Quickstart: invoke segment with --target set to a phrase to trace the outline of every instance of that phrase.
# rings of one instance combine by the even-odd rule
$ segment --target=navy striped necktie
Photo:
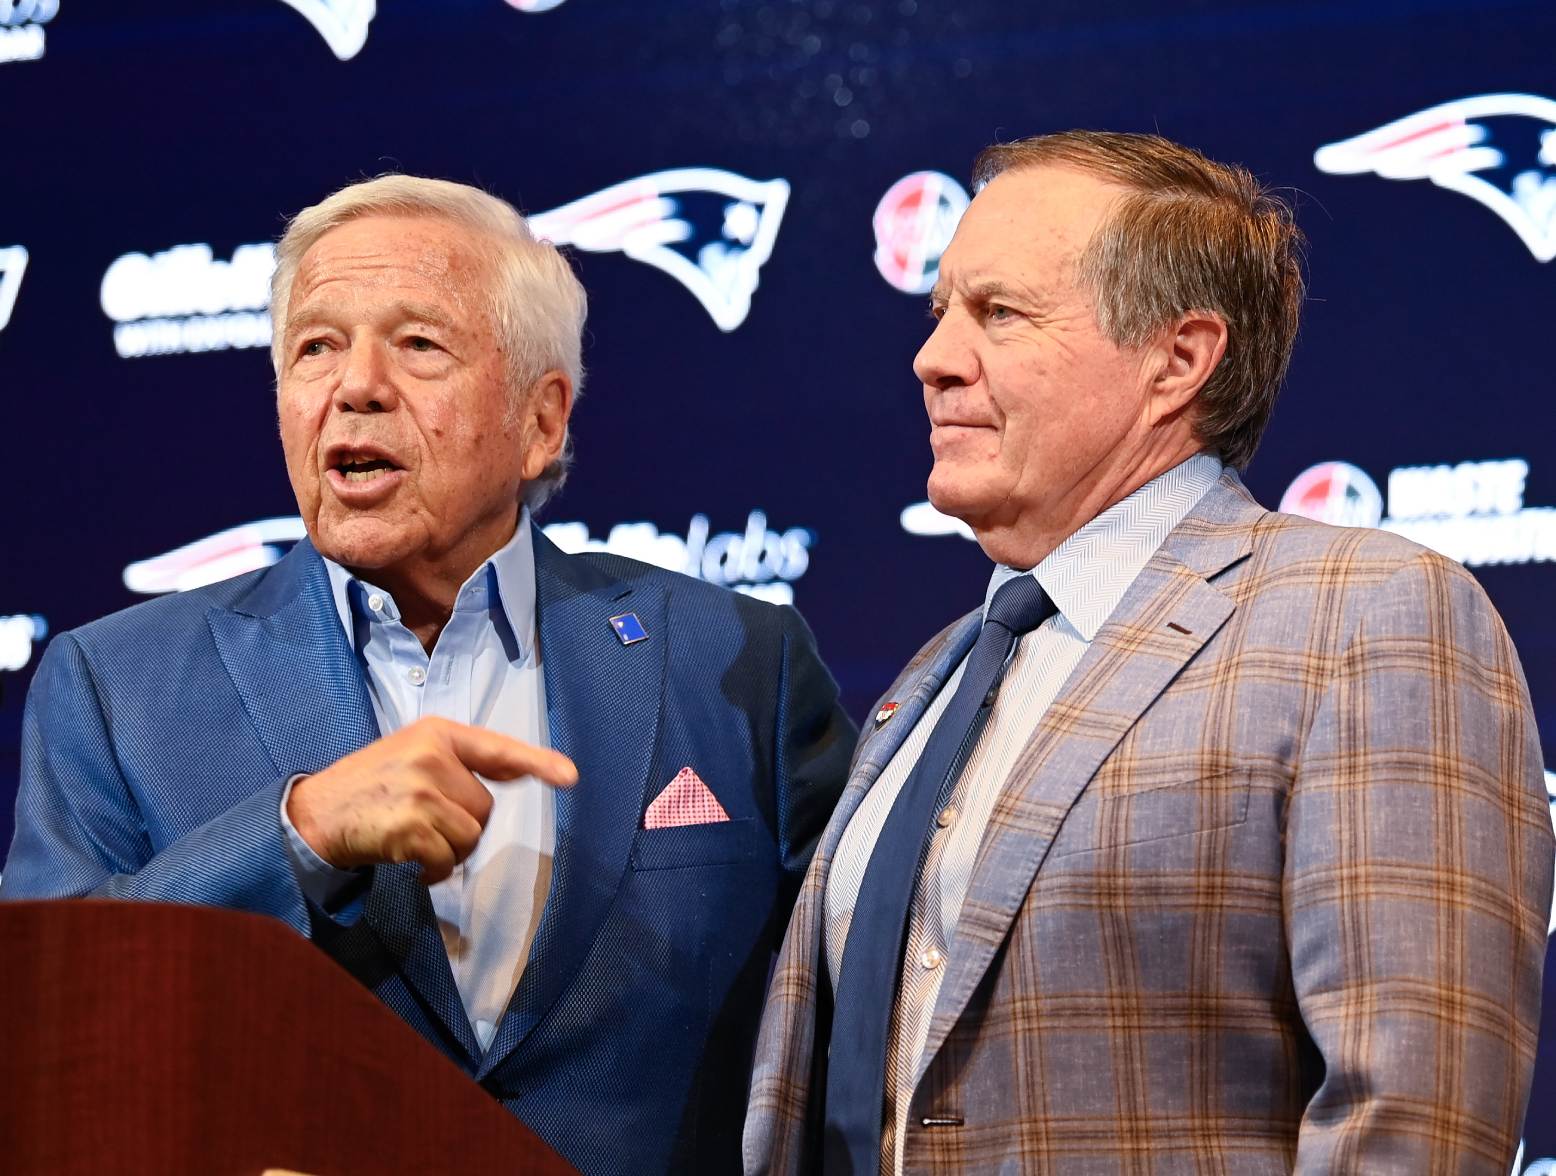
[[[824,1176],[861,1176],[879,1171],[887,1041],[899,981],[904,934],[917,875],[934,818],[948,800],[989,713],[1015,642],[1056,611],[1034,576],[1024,573],[1001,586],[994,596],[953,697],[941,715],[891,809],[873,849],[850,922],[835,997],[826,1084],[823,1165]]]

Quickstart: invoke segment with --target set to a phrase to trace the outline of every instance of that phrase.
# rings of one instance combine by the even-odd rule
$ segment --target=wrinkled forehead
[[[490,307],[493,276],[490,245],[468,228],[440,216],[366,214],[337,225],[320,236],[301,257],[289,300],[292,308],[323,298],[337,299],[391,292],[441,300],[462,313],[480,313]]]
[[[1000,173],[978,192],[961,221],[940,263],[941,277],[936,289],[978,284],[993,279],[1049,283],[1071,280],[1076,264],[1118,199],[1128,193],[1125,188],[1074,168],[1035,164]]]

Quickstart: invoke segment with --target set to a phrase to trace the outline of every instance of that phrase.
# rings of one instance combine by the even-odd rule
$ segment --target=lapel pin
[[[881,706],[874,716],[875,729],[879,729],[894,715],[899,708],[899,702],[891,701]]]
[[[630,645],[647,639],[648,635],[636,614],[628,612],[609,618],[609,623],[623,645]]]

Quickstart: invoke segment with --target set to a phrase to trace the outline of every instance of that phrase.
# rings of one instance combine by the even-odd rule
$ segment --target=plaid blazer
[[[907,1171],[1089,1173],[1507,1173],[1513,1160],[1531,1084],[1552,880],[1553,837],[1535,725],[1516,651],[1480,587],[1459,565],[1383,531],[1334,528],[1262,510],[1229,472],[1154,555],[1035,729],[990,819],[955,933],[910,1112],[904,1160]],[[821,940],[829,866],[852,812],[976,637],[976,612],[941,632],[913,660],[885,696],[902,702],[896,720],[860,739],[848,787],[811,864],[775,969],[762,1024],[744,1138],[747,1173],[816,1171],[827,991]]]

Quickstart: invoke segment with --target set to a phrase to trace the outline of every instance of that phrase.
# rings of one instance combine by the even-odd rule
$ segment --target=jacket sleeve
[[[818,655],[812,633],[797,611],[785,605],[782,613],[783,649],[778,699],[775,777],[782,865],[790,882],[785,905],[791,902],[821,835],[844,788],[858,729],[840,705],[838,687]]]
[[[1295,997],[1323,1062],[1322,1083],[1304,1111],[1295,1170],[1304,1173],[1481,1172],[1503,1176],[1512,1165],[1530,1092],[1552,885],[1553,838],[1538,737],[1521,667],[1501,622],[1472,576],[1441,557],[1424,552],[1379,585],[1333,663],[1302,750],[1288,816],[1284,896]]]
[[[241,802],[160,849],[152,846],[133,791],[121,770],[105,709],[83,647],[68,632],[53,640],[41,661],[27,699],[22,738],[22,769],[17,801],[15,835],[0,884],[0,898],[11,900],[90,897],[217,906],[277,917],[306,936],[309,926],[308,911],[286,851],[279,816],[284,778],[269,782]]]

